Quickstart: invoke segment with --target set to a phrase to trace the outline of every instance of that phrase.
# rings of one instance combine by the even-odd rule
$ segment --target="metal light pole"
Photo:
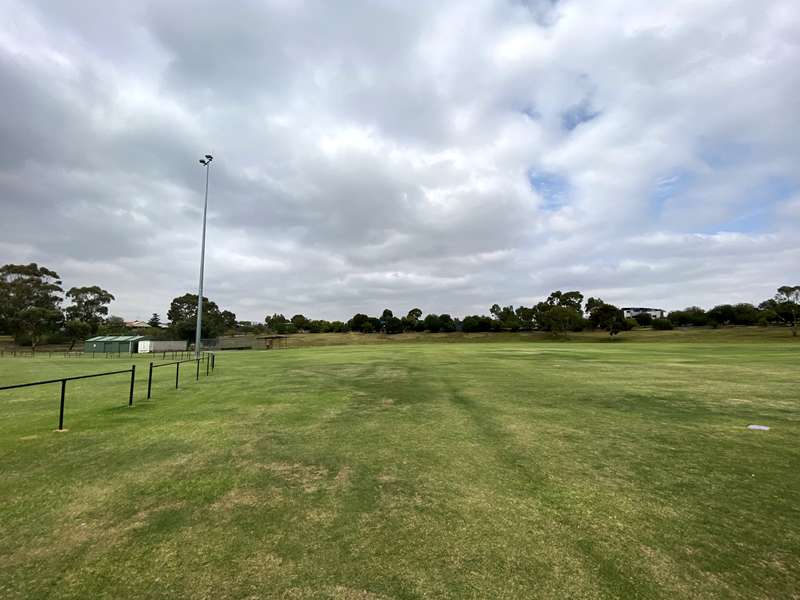
[[[209,168],[213,159],[212,155],[206,154],[204,159],[200,159],[199,162],[206,167],[206,181],[203,217],[200,269],[198,295],[198,300],[196,326],[195,353],[196,358],[200,358],[201,346],[202,310],[203,298],[204,257],[205,252],[206,222],[208,198]]]

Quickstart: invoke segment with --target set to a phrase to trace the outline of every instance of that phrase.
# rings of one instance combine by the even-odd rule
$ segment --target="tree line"
[[[595,297],[585,298],[580,291],[554,291],[544,300],[530,307],[494,304],[487,315],[468,315],[460,318],[445,314],[424,314],[420,308],[413,308],[403,316],[397,316],[388,308],[376,317],[359,312],[347,321],[311,319],[299,313],[287,319],[283,314],[268,315],[262,323],[236,321],[236,314],[203,297],[202,335],[204,339],[216,337],[226,332],[254,333],[273,332],[278,334],[344,332],[396,334],[406,332],[438,332],[546,331],[558,336],[587,329],[607,331],[612,336],[639,326],[648,326],[658,329],[692,326],[766,325],[787,325],[796,337],[800,315],[800,286],[781,286],[774,296],[756,305],[746,303],[718,305],[707,311],[696,306],[670,312],[666,318],[654,319],[646,313],[627,319],[620,308]],[[7,264],[0,267],[0,333],[13,335],[17,343],[35,348],[45,340],[51,343],[70,342],[70,349],[79,341],[94,335],[133,333],[121,317],[109,316],[108,306],[115,298],[113,294],[97,285],[72,287],[65,291],[60,276],[51,269],[32,263],[25,265]],[[198,295],[188,293],[172,299],[167,314],[168,325],[155,312],[148,322],[150,328],[145,332],[149,337],[194,340]]]
[[[636,327],[650,327],[661,330],[690,326],[779,325],[789,326],[795,337],[800,319],[800,286],[781,286],[774,296],[756,305],[745,303],[716,305],[708,311],[696,306],[670,312],[665,318],[654,318],[646,312],[627,319],[619,307],[594,297],[587,298],[579,291],[554,291],[544,300],[530,307],[494,304],[489,310],[489,315],[468,315],[460,319],[447,314],[429,314],[424,316],[421,309],[413,308],[404,316],[399,317],[387,308],[377,317],[357,312],[349,321],[310,319],[300,313],[288,318],[281,314],[266,315],[265,322],[267,330],[280,334],[303,333],[349,332],[396,334],[406,332],[441,332],[544,331],[559,335],[586,330],[603,330],[613,336]]]
[[[35,263],[25,264],[7,264],[0,267],[0,334],[12,334],[17,345],[30,345],[34,351],[40,343],[69,343],[71,350],[77,342],[96,335],[121,335],[142,331],[129,328],[121,317],[110,315],[108,305],[116,298],[113,294],[97,285],[70,288],[65,291],[60,276],[53,270]],[[156,312],[147,323],[151,327],[144,332],[151,338],[194,339],[197,310],[197,295],[191,293],[172,299],[167,315],[169,323],[165,326]],[[202,332],[203,338],[212,338],[237,327],[236,315],[230,311],[220,309],[217,304],[204,297]]]

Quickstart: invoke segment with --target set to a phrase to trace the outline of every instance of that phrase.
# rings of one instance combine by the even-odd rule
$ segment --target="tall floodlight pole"
[[[206,224],[208,197],[209,171],[213,156],[206,154],[204,159],[198,160],[206,168],[206,178],[205,195],[203,215],[201,253],[197,311],[195,349],[195,357],[199,359],[201,350],[201,338],[202,316],[204,265],[205,244],[206,234]]]

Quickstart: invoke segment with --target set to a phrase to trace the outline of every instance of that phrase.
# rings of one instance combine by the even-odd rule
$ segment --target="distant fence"
[[[162,355],[162,360],[169,358],[176,360],[182,360],[194,355],[193,351],[164,351],[147,353],[97,352],[71,351],[42,351],[0,350],[0,358],[33,358],[42,357],[51,358],[55,357],[72,358],[124,358],[147,357]]]
[[[201,365],[203,358],[179,360],[174,362],[157,364],[150,362],[149,366],[147,390],[147,399],[151,398],[152,383],[153,377],[153,370],[157,368],[175,365],[176,369],[175,374],[175,389],[178,389],[179,385],[180,365],[185,363],[192,362],[196,362],[196,380],[198,380],[200,375]],[[213,372],[215,365],[215,354],[211,353],[204,353],[206,376],[210,375],[209,370]]]
[[[66,383],[70,381],[116,375],[130,373],[130,385],[128,397],[128,406],[132,408],[134,400],[135,377],[136,365],[132,364],[130,369],[100,373],[59,378],[0,387],[1,391],[51,384],[60,383],[60,396],[58,426],[58,431],[63,431],[66,393]],[[200,379],[201,363],[205,361],[206,376],[213,372],[215,365],[215,355],[211,353],[203,353],[202,357],[177,361],[169,363],[155,364],[150,361],[149,368],[147,390],[147,399],[151,398],[153,370],[160,367],[176,365],[175,389],[179,388],[179,370],[180,364],[190,362],[196,363],[196,380]]]

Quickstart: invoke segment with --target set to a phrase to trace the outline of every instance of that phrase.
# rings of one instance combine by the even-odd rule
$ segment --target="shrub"
[[[667,319],[663,318],[659,318],[652,321],[652,325],[653,329],[658,330],[672,330],[673,326],[671,322]]]

